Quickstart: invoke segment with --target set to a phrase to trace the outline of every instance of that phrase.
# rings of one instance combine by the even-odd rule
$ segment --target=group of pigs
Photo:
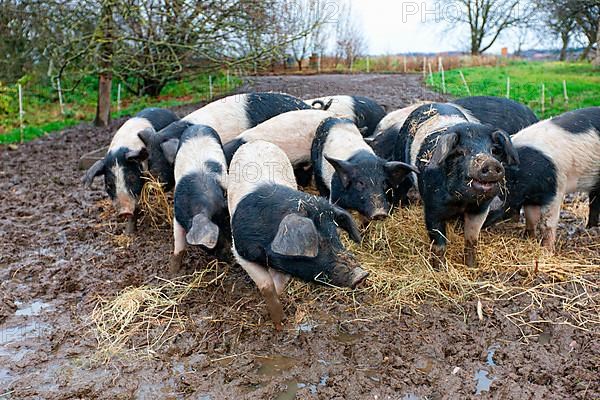
[[[170,263],[171,274],[179,272],[186,245],[199,245],[223,258],[230,252],[258,286],[276,328],[280,329],[284,313],[279,298],[291,276],[337,286],[356,287],[369,275],[341,242],[337,228],[345,230],[353,241],[361,242],[360,232],[348,210],[356,211],[363,222],[387,217],[395,207],[420,197],[424,208],[425,222],[431,242],[431,263],[437,268],[445,262],[447,220],[463,218],[465,239],[464,258],[466,266],[476,267],[478,235],[482,227],[524,212],[528,234],[536,236],[536,228],[541,225],[542,243],[553,251],[563,195],[576,191],[589,193],[590,205],[588,227],[598,226],[600,208],[600,106],[580,109],[540,122],[528,107],[508,99],[489,97],[467,97],[448,103],[419,103],[387,114],[373,99],[357,96],[336,96],[306,100],[279,93],[249,93],[227,97],[204,106],[181,119],[169,110],[147,108],[124,123],[114,136],[106,156],[87,171],[82,181],[89,187],[96,176],[104,176],[106,190],[120,217],[126,219],[129,233],[135,230],[138,200],[148,173],[158,179],[167,191],[174,188],[174,250]],[[321,197],[297,190],[314,182]]]

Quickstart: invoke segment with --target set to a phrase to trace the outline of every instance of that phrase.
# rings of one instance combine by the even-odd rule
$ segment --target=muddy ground
[[[327,300],[322,291],[311,301],[310,316],[303,315],[304,306],[283,298],[288,319],[283,333],[274,332],[256,288],[240,269],[229,268],[219,285],[193,292],[180,309],[188,319],[183,332],[148,359],[128,355],[103,364],[96,359],[97,344],[89,316],[100,298],[110,298],[126,287],[156,282],[154,276],[164,276],[171,247],[170,228],[152,229],[146,223],[127,249],[115,239],[125,227],[101,216],[104,195],[100,181],[88,192],[78,183],[82,173],[76,168],[79,155],[109,143],[112,132],[124,121],[118,120],[107,130],[84,125],[12,149],[0,148],[0,399],[42,398],[47,399],[103,398],[176,399],[453,399],[476,398],[511,399],[600,399],[600,340],[597,329],[588,333],[559,323],[524,341],[522,332],[504,316],[527,305],[516,300],[486,304],[484,321],[478,321],[475,302],[464,304],[465,314],[443,303],[425,304],[416,312],[404,309],[382,314],[369,308],[369,299],[356,299],[363,305],[356,309]],[[327,75],[310,77],[267,77],[252,79],[251,87],[256,90],[282,90],[303,97],[340,93],[369,95],[393,109],[418,100],[441,100],[441,96],[422,89],[418,76],[380,75]],[[560,299],[533,306],[526,318],[560,321],[563,311]],[[206,262],[200,251],[192,251],[187,260],[188,272],[202,269]],[[176,110],[182,115],[195,107],[191,106]]]

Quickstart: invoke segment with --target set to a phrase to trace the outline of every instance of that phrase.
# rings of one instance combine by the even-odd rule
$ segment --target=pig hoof
[[[361,268],[357,267],[354,272],[354,276],[351,283],[351,288],[354,289],[361,285],[364,281],[365,283],[367,276],[368,278],[369,273]]]
[[[136,231],[136,223],[135,219],[128,219],[127,222],[126,229],[125,227],[125,232],[127,235],[131,235],[135,233]]]
[[[170,261],[169,268],[169,273],[172,277],[178,274],[181,268],[183,258],[184,254],[182,251],[181,253],[172,256]]]
[[[476,254],[473,252],[466,252],[465,255],[464,259],[464,263],[467,267],[472,268],[476,268],[478,265]]]

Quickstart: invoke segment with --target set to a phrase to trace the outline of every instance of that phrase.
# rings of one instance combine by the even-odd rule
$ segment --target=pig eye
[[[502,151],[499,147],[495,146],[491,149],[492,156],[493,155],[497,157],[503,156],[502,155]]]
[[[357,180],[355,184],[355,188],[358,190],[360,190],[364,189],[365,185],[365,183],[361,180]]]

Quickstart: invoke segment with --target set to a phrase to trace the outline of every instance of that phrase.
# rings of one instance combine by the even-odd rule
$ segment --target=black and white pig
[[[337,228],[345,229],[354,241],[361,242],[360,234],[351,216],[344,210],[327,202],[326,200],[297,190],[291,163],[283,151],[274,144],[259,140],[243,145],[235,154],[229,168],[228,202],[232,229],[234,256],[256,284],[265,300],[271,317],[276,328],[281,329],[283,310],[279,298],[291,275],[307,281],[327,282],[333,285],[354,288],[367,277],[368,273],[362,269],[356,259],[342,246]]]
[[[166,191],[172,189],[174,184],[173,170],[161,150],[160,144],[173,138],[178,139],[189,125],[197,124],[209,126],[217,132],[223,143],[227,143],[244,131],[280,114],[295,110],[310,109],[310,107],[300,99],[283,93],[258,92],[232,95],[210,103],[184,117],[180,121],[165,128],[156,135],[152,135],[148,133],[142,133],[140,137],[148,149],[149,153],[148,165],[150,172],[164,183]]]
[[[464,259],[466,265],[472,267],[477,265],[477,248],[479,233],[489,211],[490,204],[499,191],[504,178],[505,169],[503,165],[516,165],[520,161],[507,133],[490,126],[468,122],[463,114],[455,108],[447,104],[435,103],[419,107],[410,115],[404,127],[409,129],[403,149],[398,149],[398,153],[403,153],[408,160],[419,169],[418,188],[424,204],[425,222],[432,245],[432,265],[437,268],[445,260],[446,244],[446,221],[462,216],[464,217],[465,252]]]
[[[385,117],[386,113],[383,107],[374,100],[370,98],[362,96],[354,96],[339,95],[335,96],[330,96],[306,100],[306,103],[315,109],[327,110],[333,113],[334,116],[348,118],[352,119],[359,129],[363,136],[371,136],[374,132],[379,122]]]
[[[115,207],[120,218],[126,218],[128,222],[127,232],[131,234],[135,229],[137,202],[144,184],[143,175],[147,168],[147,162],[148,152],[144,143],[139,137],[140,134],[148,136],[155,135],[157,131],[178,120],[178,118],[172,111],[158,108],[148,108],[141,111],[124,123],[115,133],[105,157],[91,166],[82,179],[84,186],[89,188],[95,177],[103,175],[105,182],[105,188]]]
[[[386,161],[376,155],[363,139],[356,125],[350,119],[331,117],[324,120],[318,127],[311,151],[311,156],[317,188],[322,196],[329,198],[330,202],[346,209],[358,211],[362,215],[370,220],[386,218],[391,210],[391,205],[388,199],[388,191],[393,191],[406,177],[411,172],[418,172],[416,168],[402,162]]]
[[[193,125],[186,129],[180,139],[173,138],[162,144],[169,160],[174,163],[175,188],[174,199],[174,219],[173,223],[174,237],[174,250],[170,265],[170,273],[174,274],[179,271],[184,253],[187,244],[194,245],[200,245],[209,250],[224,250],[228,243],[229,225],[226,201],[227,179],[227,167],[220,139],[215,130],[210,127],[202,125]]]
[[[328,111],[312,110],[298,110],[281,114],[266,121],[242,133],[233,140],[223,146],[227,161],[230,162],[234,154],[243,144],[259,140],[264,140],[275,144],[284,151],[291,162],[296,172],[299,183],[303,186],[309,184],[312,177],[311,160],[311,148],[317,129],[323,120],[334,115]]]
[[[556,232],[562,203],[565,194],[575,191],[589,193],[589,209],[588,228],[598,226],[600,210],[600,107],[590,107],[569,112],[547,120],[542,121],[523,130],[512,137],[512,141],[519,155],[521,162],[519,166],[507,169],[507,196],[503,209],[491,213],[487,222],[493,222],[505,215],[517,214],[523,206],[525,213],[527,234],[535,238],[537,227],[541,222],[542,244],[553,252],[555,246]]]

